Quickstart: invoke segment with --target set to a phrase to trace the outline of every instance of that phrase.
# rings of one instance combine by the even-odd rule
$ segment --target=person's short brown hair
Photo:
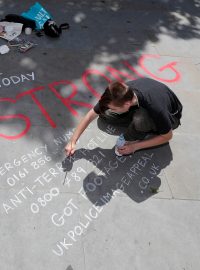
[[[123,83],[117,81],[109,84],[107,88],[106,88],[99,101],[99,106],[101,113],[104,113],[107,108],[108,110],[108,104],[110,104],[112,102],[113,105],[121,107],[125,102],[132,100],[133,98],[134,93],[133,92],[128,86]]]

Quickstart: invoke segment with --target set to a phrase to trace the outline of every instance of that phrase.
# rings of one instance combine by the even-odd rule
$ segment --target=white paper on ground
[[[9,52],[10,50],[8,46],[7,45],[4,45],[0,46],[0,54],[5,54]]]
[[[13,40],[15,38],[21,34],[23,25],[24,24],[11,22],[2,21],[1,23],[0,21],[0,27],[1,31],[0,33],[0,37],[9,41]]]

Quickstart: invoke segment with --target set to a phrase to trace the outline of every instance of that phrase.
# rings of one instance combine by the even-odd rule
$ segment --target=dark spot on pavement
[[[87,29],[89,27],[87,25],[83,25],[81,26],[83,29]]]
[[[65,269],[68,270],[73,270],[72,266],[70,265]]]

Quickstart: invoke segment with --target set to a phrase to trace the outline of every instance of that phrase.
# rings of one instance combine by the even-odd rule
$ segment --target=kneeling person
[[[133,153],[138,150],[163,144],[168,142],[172,138],[173,134],[172,130],[176,128],[180,125],[180,120],[182,113],[182,105],[176,95],[164,84],[148,78],[142,78],[125,83],[117,82],[110,83],[102,95],[98,103],[84,117],[77,127],[70,141],[65,148],[67,156],[68,155],[74,154],[76,142],[90,123],[98,116],[103,119],[108,123],[120,126],[126,126],[128,130],[123,134],[126,143],[116,150],[121,155],[125,155]],[[146,138],[149,133],[155,134],[149,138]]]

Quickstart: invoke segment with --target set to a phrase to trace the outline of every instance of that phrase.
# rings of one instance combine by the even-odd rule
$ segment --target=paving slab
[[[181,100],[184,105],[182,121],[181,119],[181,126],[173,133],[178,134],[185,134],[189,137],[193,138],[193,136],[199,135],[199,128],[198,130],[199,124],[199,119],[197,116],[199,113],[198,101],[199,97],[199,92],[194,91],[193,93],[192,89],[190,92],[190,88],[186,88],[188,89],[185,91],[181,89],[177,90],[177,94],[179,94]],[[198,143],[198,141],[195,142]]]
[[[155,200],[151,199],[141,204],[130,203],[130,198],[119,198],[117,194],[112,201],[101,209],[98,217],[89,228],[84,238],[85,260],[87,269],[93,269],[98,263],[98,269],[109,269],[110,264],[116,269],[130,269],[131,266],[137,269],[171,269],[175,268],[186,269],[196,269],[196,266],[199,265],[197,248],[199,244],[198,226],[199,218],[196,214],[199,209],[199,203],[194,201],[161,200],[161,199]],[[90,206],[87,201],[83,201],[81,206],[86,213]]]
[[[69,201],[77,208],[77,196],[73,194],[60,194],[57,196],[56,190],[50,190],[54,196],[50,198],[48,205],[41,206],[38,200],[42,200],[44,193],[38,192],[36,191],[30,201],[30,198],[26,199],[13,210],[8,210],[8,214],[4,213],[0,227],[2,232],[1,237],[2,252],[1,253],[1,269],[23,269],[45,269],[50,267],[53,269],[67,269],[71,264],[76,268],[84,269],[84,254],[81,240],[73,245],[73,240],[69,238],[67,243],[63,240],[67,235],[68,231],[72,230],[79,220],[79,211],[76,210],[70,218],[66,219],[65,223],[62,227],[58,227],[59,223],[57,217],[62,214],[64,209]],[[4,193],[1,190],[1,202],[7,199]],[[60,259],[64,252],[64,250],[68,252],[64,259]],[[45,194],[49,194],[49,187],[48,186]]]
[[[199,143],[199,135],[189,135],[180,134],[175,136],[173,141],[171,144],[174,150],[173,153],[173,158],[174,164],[170,168],[165,170],[169,185],[172,192],[174,198],[183,199],[189,199],[200,200],[199,193],[200,188],[198,179],[199,177],[199,173],[198,158],[200,146]],[[184,148],[184,153],[182,152]]]
[[[164,55],[169,55],[169,51],[171,56],[194,57],[198,55],[199,55],[200,51],[199,46],[199,38],[192,38],[189,43],[188,40],[183,38],[177,38],[171,37],[168,35],[161,35],[160,38],[160,42],[157,43],[156,46],[157,49],[159,54]]]

